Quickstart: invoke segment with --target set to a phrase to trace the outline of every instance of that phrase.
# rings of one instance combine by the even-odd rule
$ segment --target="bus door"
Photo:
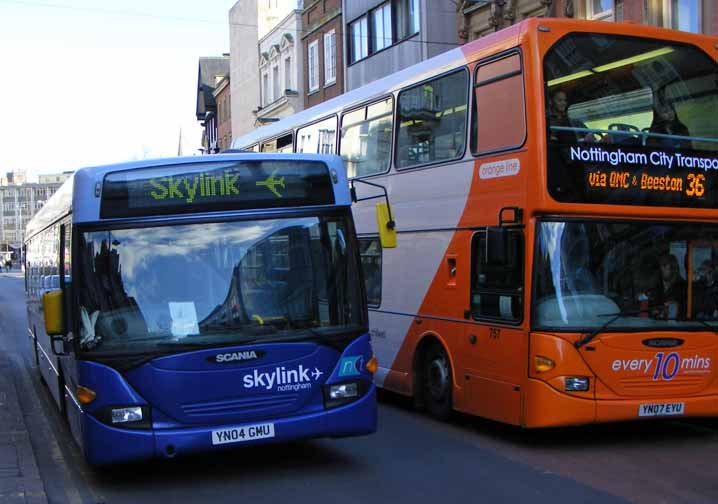
[[[60,386],[65,388],[61,391],[62,408],[66,415],[73,437],[80,447],[82,446],[81,415],[82,411],[76,397],[77,385],[77,373],[73,339],[72,296],[72,225],[70,217],[61,224],[59,234],[59,287],[63,294],[64,305],[63,310],[65,330],[66,334],[61,337],[55,337],[52,341],[52,351],[57,354],[61,377]]]
[[[464,354],[467,365],[464,379],[467,409],[469,413],[513,424],[519,424],[521,407],[521,385],[525,373],[528,350],[528,332],[520,327],[523,317],[524,290],[523,286],[525,254],[524,249],[524,232],[522,228],[488,227],[475,233],[471,241],[471,262],[470,318],[473,323],[465,325]]]

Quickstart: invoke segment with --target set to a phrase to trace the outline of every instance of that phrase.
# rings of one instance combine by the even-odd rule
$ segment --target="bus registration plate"
[[[258,424],[214,430],[212,432],[212,445],[219,445],[233,443],[237,443],[259,439],[268,438],[272,438],[275,436],[274,423],[266,423],[264,424]]]
[[[639,417],[654,416],[684,415],[685,403],[652,403],[650,404],[641,404],[639,407]]]

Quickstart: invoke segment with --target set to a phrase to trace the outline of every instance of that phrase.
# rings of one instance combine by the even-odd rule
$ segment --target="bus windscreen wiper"
[[[590,333],[587,334],[582,338],[574,343],[575,348],[579,349],[580,348],[591,341],[611,324],[619,318],[625,316],[633,316],[649,312],[658,307],[654,305],[634,311],[620,311],[614,314],[600,314],[599,317],[606,316],[611,316],[611,318]]]

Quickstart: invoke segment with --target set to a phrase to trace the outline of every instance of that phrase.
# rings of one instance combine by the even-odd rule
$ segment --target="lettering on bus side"
[[[707,374],[711,372],[711,357],[704,356],[697,354],[687,357],[675,352],[667,353],[657,352],[652,359],[615,359],[611,365],[611,370],[614,372],[636,371],[642,374],[651,376],[654,381],[671,381],[680,372],[687,374]]]

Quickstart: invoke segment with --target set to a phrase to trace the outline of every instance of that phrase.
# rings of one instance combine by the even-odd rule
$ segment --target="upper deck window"
[[[713,208],[718,207],[718,125],[714,119],[718,113],[718,65],[697,47],[657,40],[583,33],[569,35],[560,40],[545,56],[544,67],[548,152],[548,184],[550,193],[557,201]]]
[[[459,158],[463,155],[466,134],[467,100],[468,75],[466,71],[460,70],[401,91],[398,100],[398,124],[396,148],[396,168],[405,168]]]

